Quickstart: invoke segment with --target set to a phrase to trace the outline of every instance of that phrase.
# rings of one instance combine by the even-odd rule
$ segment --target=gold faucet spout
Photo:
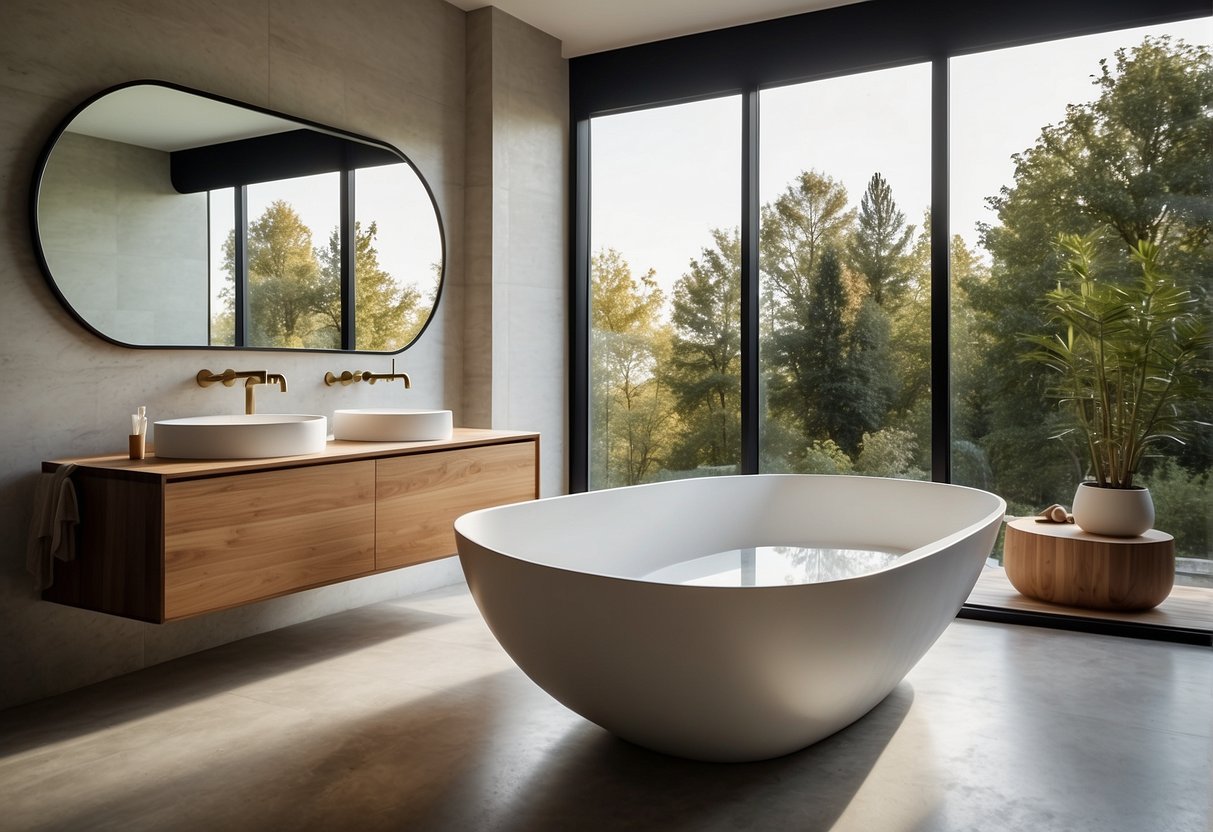
[[[251,376],[246,379],[245,386],[245,411],[246,415],[254,415],[256,411],[254,389],[258,383],[263,383],[264,379],[259,379]]]
[[[411,388],[411,380],[406,372],[397,373],[395,370],[395,359],[393,358],[391,364],[391,371],[388,373],[377,374],[369,371],[363,374],[363,379],[373,385],[376,381],[381,380],[390,381],[398,378],[402,380],[406,389]]]
[[[386,381],[390,381],[394,379],[399,379],[403,380],[406,389],[411,388],[411,380],[407,373],[390,373],[378,374],[367,372],[364,376],[366,380],[373,384],[377,381],[381,380]]]
[[[259,374],[253,374],[247,377],[245,385],[245,397],[246,415],[255,415],[256,410],[254,393],[256,384],[278,384],[281,392],[287,392],[287,381],[283,374],[263,372]]]
[[[245,379],[245,415],[254,415],[256,411],[255,402],[255,386],[259,384],[278,384],[282,392],[287,392],[287,382],[284,375],[276,373],[270,373],[265,370],[239,371],[229,368],[220,373],[214,373],[207,369],[200,370],[195,377],[197,384],[202,387],[207,387],[216,383],[220,383],[228,387],[232,387],[237,379]]]

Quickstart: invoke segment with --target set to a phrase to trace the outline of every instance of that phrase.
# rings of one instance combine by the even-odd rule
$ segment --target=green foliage
[[[637,279],[618,251],[609,248],[594,255],[591,261],[591,355],[592,375],[591,480],[596,488],[649,482],[659,469],[673,418],[670,395],[656,374],[658,366],[668,362],[669,331],[659,320],[665,300],[651,270]]]
[[[311,347],[330,348],[340,343],[317,314],[325,296],[334,291],[331,278],[322,273],[312,245],[312,232],[290,205],[278,199],[272,203],[260,217],[249,225],[247,242],[249,335],[249,346]],[[229,274],[234,267],[229,263]]]
[[[811,279],[794,294],[786,293],[767,340],[770,353],[766,363],[767,386],[772,415],[796,426],[804,442],[830,438],[851,455],[856,453],[863,433],[881,426],[897,388],[890,347],[891,321],[881,305],[873,300],[856,298],[857,291],[848,285],[838,244],[826,243],[816,256],[816,269]],[[767,242],[767,248],[791,249],[793,241]],[[768,241],[780,230],[780,226],[764,228]]]
[[[287,202],[278,199],[249,226],[247,245],[249,346],[337,349],[341,342],[341,249],[338,229],[333,230],[324,249],[313,248],[312,231]],[[435,283],[426,297],[416,286],[402,285],[380,265],[375,244],[378,229],[375,223],[364,229],[356,222],[354,259],[357,350],[392,351],[406,346],[422,328],[436,299],[440,267],[435,272]],[[213,316],[211,344],[234,345],[235,233],[224,243],[226,283],[219,296],[224,307]]]
[[[892,362],[893,350],[889,315],[873,298],[867,298],[862,302],[850,333],[843,376],[834,388],[825,390],[827,396],[837,396],[837,400],[828,399],[834,422],[830,434],[838,439],[839,444],[853,453],[858,452],[864,433],[881,429],[889,415],[897,385]]]
[[[361,222],[356,222],[354,232],[355,337],[357,350],[396,351],[408,345],[424,325],[435,300],[437,283],[428,297],[424,297],[418,286],[400,283],[381,266],[375,244],[379,226],[374,221],[364,229]],[[334,229],[330,235],[326,247],[317,253],[326,282],[326,292],[317,311],[324,318],[326,331],[330,333],[337,347],[340,343],[341,310],[342,306],[340,294],[341,246],[339,229]]]
[[[812,170],[801,173],[773,203],[763,207],[760,252],[768,309],[776,325],[802,320],[810,300],[812,282],[820,267],[817,259],[830,246],[838,247],[854,218],[854,211],[847,209],[847,191],[836,180]]]
[[[865,433],[862,438],[861,450],[855,463],[855,472],[873,476],[906,478],[923,480],[928,479],[926,472],[915,466],[916,448],[915,436],[909,431],[895,428],[889,428],[873,433]]]
[[[871,297],[879,304],[883,304],[886,297],[895,298],[904,292],[911,277],[910,265],[907,261],[915,227],[906,224],[904,213],[898,209],[892,195],[892,189],[878,171],[873,174],[861,201],[857,225],[850,239],[848,250],[853,266],[867,281]]]
[[[1213,521],[1210,517],[1210,508],[1213,504],[1213,483],[1208,470],[1197,473],[1189,472],[1171,460],[1163,460],[1147,475],[1142,477],[1142,484],[1149,488],[1156,507],[1156,526],[1174,536],[1177,556],[1207,558],[1213,549]]]
[[[796,470],[800,473],[819,474],[848,474],[852,472],[853,466],[850,456],[831,439],[815,440],[807,448],[796,466]]]
[[[806,441],[830,436],[843,417],[826,399],[839,396],[841,387],[846,386],[846,327],[844,319],[846,300],[841,261],[836,247],[828,246],[820,255],[815,277],[803,299],[789,304],[786,323],[771,334],[768,389],[772,411],[796,425],[801,436]]]
[[[1213,341],[1194,296],[1159,272],[1159,247],[1143,240],[1131,248],[1132,259],[1141,269],[1139,280],[1123,286],[1095,278],[1096,236],[1062,235],[1057,244],[1069,256],[1065,264],[1070,285],[1062,285],[1046,294],[1053,334],[1025,336],[1035,349],[1025,355],[1061,376],[1048,393],[1065,404],[1074,418],[1096,482],[1102,486],[1129,488],[1146,452],[1165,440],[1181,442],[1193,422],[1190,411],[1200,395],[1200,375],[1211,367],[1206,352],[1213,347]]]
[[[1057,377],[1041,364],[1012,360],[1024,349],[1020,334],[1046,332],[1048,311],[1038,300],[1055,285],[1066,255],[1052,244],[1060,233],[1085,235],[1097,231],[1124,248],[1143,239],[1160,249],[1159,268],[1173,275],[1179,287],[1193,291],[1209,316],[1209,289],[1213,281],[1212,215],[1207,208],[1213,192],[1213,79],[1208,49],[1165,38],[1148,38],[1135,48],[1117,50],[1112,60],[1102,62],[1092,81],[1099,95],[1092,103],[1068,106],[1063,121],[1043,128],[1034,146],[1014,156],[1015,181],[990,200],[999,222],[983,229],[981,240],[992,258],[989,272],[960,277],[956,295],[969,303],[957,313],[971,334],[953,355],[973,365],[958,375],[957,425],[987,452],[999,494],[1028,506],[1068,501],[1085,468],[1076,457],[1083,452],[1071,436],[1060,442],[1050,439],[1066,427],[1046,393]],[[1136,268],[1126,256],[1101,264],[1101,274],[1110,284],[1130,281]],[[1213,447],[1197,443],[1181,450],[1187,466],[1201,470],[1213,464]],[[1197,401],[1213,400],[1207,378]],[[1176,455],[1176,446],[1156,450]]]
[[[690,261],[690,269],[675,284],[671,318],[674,330],[664,382],[676,400],[681,427],[670,453],[670,466],[679,470],[708,466],[738,465],[740,457],[740,231],[712,230],[713,247],[702,249],[700,259]]]

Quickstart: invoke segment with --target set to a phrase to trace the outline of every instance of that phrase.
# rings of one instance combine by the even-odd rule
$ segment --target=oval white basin
[[[157,421],[153,437],[155,455],[159,458],[202,459],[230,459],[263,458],[302,455],[322,452],[326,447],[327,421],[325,416],[290,414],[257,414],[203,416]]]
[[[432,441],[449,439],[452,434],[453,427],[452,410],[372,409],[346,409],[334,411],[333,419],[333,439],[360,441]]]

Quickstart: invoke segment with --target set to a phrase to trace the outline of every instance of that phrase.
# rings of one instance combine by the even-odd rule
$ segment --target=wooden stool
[[[1008,581],[1023,595],[1045,602],[1091,609],[1127,611],[1151,609],[1163,601],[1171,591],[1174,579],[1174,541],[1171,535],[1153,529],[1136,538],[1118,538],[1087,534],[1073,524],[1038,523],[1031,517],[1010,521],[1007,526],[1004,547],[1004,566]]]

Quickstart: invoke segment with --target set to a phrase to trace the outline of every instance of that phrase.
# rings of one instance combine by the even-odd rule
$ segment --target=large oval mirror
[[[443,231],[433,194],[413,164],[398,149],[374,140],[167,83],[140,81],[109,89],[80,105],[53,135],[40,160],[32,188],[32,225],[35,248],[49,283],[66,307],[91,331],[117,344],[141,347],[212,347],[396,352],[410,345],[428,324],[441,292],[445,250]]]

